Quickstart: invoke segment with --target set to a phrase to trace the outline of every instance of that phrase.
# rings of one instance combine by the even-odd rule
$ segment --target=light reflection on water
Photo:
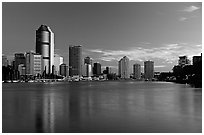
[[[125,82],[112,81],[108,82],[93,82],[51,83],[52,84],[33,83],[3,84],[2,101],[2,122],[3,132],[89,132],[104,133],[137,132],[164,132],[168,133],[181,132],[202,132],[202,94],[201,89],[192,88],[186,85],[158,82]]]

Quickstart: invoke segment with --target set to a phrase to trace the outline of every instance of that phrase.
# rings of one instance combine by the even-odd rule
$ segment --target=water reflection
[[[79,132],[89,133],[93,132],[97,133],[128,132],[130,133],[135,132],[168,132],[202,132],[202,92],[186,86],[182,85],[167,83],[155,83],[137,82],[127,83],[129,82],[81,82],[79,83],[66,83],[44,84],[24,84],[22,87],[19,83],[17,89],[13,89],[13,86],[3,86],[2,99],[3,102],[2,107],[2,114],[3,118],[2,122],[3,132],[44,132],[48,133],[57,132]]]

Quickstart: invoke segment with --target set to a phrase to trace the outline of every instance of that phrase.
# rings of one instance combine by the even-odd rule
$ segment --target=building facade
[[[119,77],[124,79],[129,78],[129,58],[127,56],[123,56],[125,57],[121,58],[118,64],[118,73]]]
[[[43,69],[42,60],[42,56],[39,54],[34,53],[36,52],[27,52],[26,55],[26,75],[31,75],[36,76],[40,74],[41,75],[42,75]]]
[[[80,45],[78,46],[69,46],[69,75],[72,76],[81,76],[82,74],[82,46]]]
[[[200,62],[202,62],[202,54],[201,52],[201,56],[193,56],[193,65],[195,65]]]
[[[63,57],[59,56],[60,55],[56,54],[54,56],[54,73],[55,75],[59,75],[60,74],[60,70],[59,67],[62,63],[63,65]]]
[[[18,65],[23,64],[25,65],[25,61],[26,62],[24,53],[15,53],[15,57],[14,68],[16,70],[18,70]]]
[[[94,63],[93,70],[93,75],[99,76],[100,74],[101,76],[101,64],[99,63]]]
[[[63,63],[63,64],[60,65],[60,75],[64,76],[64,77],[68,76],[68,66],[67,65]]]
[[[92,60],[88,55],[86,58],[85,56],[84,62],[86,70],[86,75],[87,77],[91,77],[92,75]]]
[[[154,77],[154,62],[152,61],[145,61],[144,64],[144,75],[146,80],[152,80]]]
[[[41,55],[42,55],[42,60],[43,72],[44,70],[46,74],[48,74],[52,73],[52,67],[54,64],[54,34],[49,27],[45,25],[41,25],[38,29],[37,31],[36,29],[36,53],[37,53]]]
[[[139,64],[134,64],[133,67],[133,78],[136,79],[141,79],[141,65]]]

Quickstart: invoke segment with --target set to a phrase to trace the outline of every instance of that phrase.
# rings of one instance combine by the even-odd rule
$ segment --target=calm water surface
[[[38,132],[83,132],[88,133],[92,132],[99,133],[107,133],[134,132],[138,133],[143,132],[148,133],[161,132],[166,133],[185,132],[202,132],[202,94],[201,89],[192,88],[187,85],[162,82],[137,82],[129,81],[125,82],[115,81],[107,81],[105,82],[67,82],[45,83],[12,83],[2,84],[2,132],[25,132],[29,133]]]

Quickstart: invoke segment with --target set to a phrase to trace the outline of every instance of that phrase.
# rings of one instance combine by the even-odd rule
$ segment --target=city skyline
[[[133,3],[3,3],[2,29],[3,33],[2,40],[2,53],[8,56],[12,55],[16,52],[26,52],[31,50],[35,50],[35,30],[42,24],[49,25],[55,35],[55,52],[64,57],[64,63],[67,64],[68,58],[68,49],[69,45],[83,45],[82,58],[89,56],[93,59],[93,63],[100,62],[102,66],[110,66],[113,70],[117,69],[117,65],[120,58],[126,55],[130,60],[130,64],[139,63],[143,69],[143,62],[147,60],[153,60],[155,64],[155,71],[172,71],[172,67],[177,64],[179,56],[186,55],[192,60],[192,56],[200,55],[201,51],[201,32],[202,34],[201,25],[201,14],[202,8],[201,3],[146,3],[137,2]],[[39,7],[39,10],[35,11],[35,7]],[[54,9],[56,9],[60,8],[60,11]],[[46,5],[46,12],[44,8]]]

